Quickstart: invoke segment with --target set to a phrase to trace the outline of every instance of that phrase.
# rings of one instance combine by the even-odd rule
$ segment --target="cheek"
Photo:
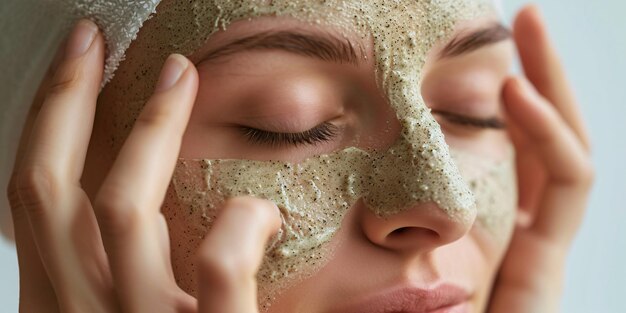
[[[303,167],[277,162],[234,160],[188,160],[180,159],[162,210],[168,221],[170,232],[173,268],[179,286],[192,295],[196,294],[195,252],[210,228],[226,198],[247,195],[268,199],[279,205],[283,222],[278,235],[266,250],[265,257],[257,276],[259,287],[259,306],[266,308],[273,302],[278,294],[319,270],[332,256],[331,246],[327,244],[338,230],[345,214],[352,201],[345,190],[333,190],[337,186],[342,186],[341,179],[325,173],[326,164],[323,160]]]
[[[192,211],[184,206],[177,197],[172,185],[169,187],[162,208],[162,212],[167,221],[170,239],[170,248],[173,272],[174,272],[177,284],[184,290],[193,296],[197,296],[197,274],[195,271],[197,258],[196,257],[198,248],[206,232],[198,225],[200,220],[200,225],[207,224],[208,228],[208,220],[197,218]],[[189,222],[194,219],[193,223]]]
[[[488,244],[496,250],[501,250],[508,244],[514,227],[514,223],[517,210],[518,194],[514,147],[508,143],[498,157],[489,157],[452,149],[451,153],[462,175],[470,187],[476,199],[477,217],[474,228]]]

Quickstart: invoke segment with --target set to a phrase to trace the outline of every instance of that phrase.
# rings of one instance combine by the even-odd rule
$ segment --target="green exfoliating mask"
[[[359,200],[381,218],[410,209],[417,209],[421,203],[434,203],[450,217],[460,223],[471,225],[478,214],[478,221],[497,234],[499,228],[509,229],[516,196],[513,153],[504,161],[485,161],[462,152],[450,151],[441,130],[420,94],[423,67],[428,53],[435,44],[450,37],[458,22],[495,14],[492,2],[488,0],[367,0],[351,1],[329,0],[287,0],[283,1],[235,0],[197,0],[193,1],[165,0],[157,7],[157,14],[146,23],[151,31],[141,34],[135,43],[142,55],[130,53],[116,75],[137,78],[130,83],[113,79],[104,92],[117,91],[121,96],[111,108],[118,125],[131,125],[153,90],[160,66],[170,53],[176,52],[189,55],[198,50],[214,32],[227,28],[231,22],[263,16],[282,16],[317,25],[324,25],[358,34],[373,43],[375,62],[379,86],[386,95],[402,127],[400,138],[386,151],[367,151],[353,147],[325,155],[313,157],[296,164],[277,161],[180,159],[162,211],[169,223],[172,243],[172,260],[177,280],[183,289],[195,294],[196,283],[193,260],[197,248],[216,216],[220,206],[227,197],[250,195],[272,200],[280,207],[283,221],[280,233],[268,249],[258,276],[260,306],[266,309],[276,294],[298,281],[316,272],[332,255],[331,239],[336,234],[347,211]],[[119,146],[128,132],[127,128],[112,138],[112,146]]]

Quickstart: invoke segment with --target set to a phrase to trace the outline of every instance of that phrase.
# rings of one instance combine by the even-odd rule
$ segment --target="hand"
[[[528,5],[519,14],[514,25],[514,36],[525,73],[528,78],[511,78],[504,87],[503,95],[511,127],[511,136],[516,147],[520,190],[519,217],[513,238],[502,265],[492,294],[490,312],[526,312],[530,313],[557,312],[559,307],[563,271],[568,250],[582,220],[593,179],[589,142],[576,102],[554,48],[549,39],[538,9]]]
[[[180,55],[170,56],[165,65],[155,93],[146,105],[95,198],[92,202],[81,187],[80,182],[90,138],[103,69],[104,41],[93,22],[80,21],[70,37],[58,67],[51,79],[42,85],[23,133],[16,164],[9,187],[9,195],[15,229],[20,275],[20,312],[257,312],[255,276],[262,259],[265,243],[280,226],[280,218],[276,206],[272,202],[250,198],[239,198],[228,200],[199,252],[199,301],[195,300],[176,285],[170,262],[168,231],[160,208],[173,172],[184,132],[194,103],[198,85],[198,74],[192,63]]]

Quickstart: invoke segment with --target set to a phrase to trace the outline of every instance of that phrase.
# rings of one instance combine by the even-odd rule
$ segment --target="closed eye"
[[[285,133],[262,130],[245,126],[240,127],[244,135],[251,143],[275,147],[279,147],[287,145],[291,146],[310,145],[314,145],[330,141],[336,137],[339,133],[339,127],[329,122],[325,122],[304,132],[290,133]]]
[[[448,121],[455,124],[477,128],[486,129],[490,129],[501,130],[506,129],[506,123],[500,119],[496,117],[488,118],[480,118],[463,115],[445,111],[433,110],[433,114],[438,115],[442,117]]]

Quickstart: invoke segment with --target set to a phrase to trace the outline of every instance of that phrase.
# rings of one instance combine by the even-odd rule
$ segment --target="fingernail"
[[[76,58],[81,56],[85,54],[91,46],[95,38],[98,31],[98,27],[92,22],[88,20],[83,19],[78,22],[74,28],[69,38],[67,45],[66,54],[66,58]]]
[[[181,55],[177,54],[173,54],[168,57],[162,69],[157,86],[155,92],[158,92],[167,90],[174,86],[180,79],[183,74],[187,68],[189,63],[186,58]]]

